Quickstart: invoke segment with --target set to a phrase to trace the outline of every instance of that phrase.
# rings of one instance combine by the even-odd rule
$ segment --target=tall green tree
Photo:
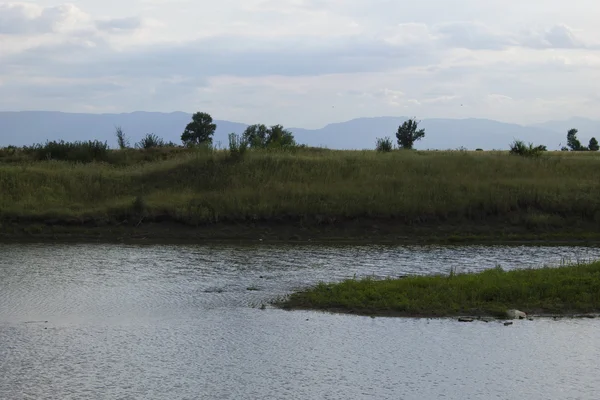
[[[572,151],[579,151],[583,150],[582,146],[580,142],[577,138],[578,129],[570,129],[567,134],[567,147]]]
[[[186,127],[181,137],[182,142],[186,145],[193,145],[206,143],[208,144],[212,144],[212,138],[216,129],[216,124],[214,124],[211,116],[207,113],[202,112],[198,112],[192,115],[192,121]]]
[[[294,137],[291,131],[287,130],[281,125],[274,125],[270,127],[266,145],[269,147],[290,147],[295,145]]]
[[[591,151],[596,151],[600,150],[600,147],[598,141],[593,137],[592,137],[589,142],[588,149]]]
[[[425,136],[425,129],[418,129],[419,122],[414,119],[409,119],[399,126],[396,135],[397,141],[400,148],[407,149],[412,149],[415,142],[421,139]]]
[[[263,124],[256,124],[247,127],[244,132],[243,135],[244,140],[253,148],[267,148],[290,147],[296,145],[294,137],[291,131],[287,130],[281,125],[275,125],[268,127]]]
[[[248,143],[251,148],[262,148],[266,147],[267,139],[269,135],[269,129],[263,124],[253,124],[255,125],[248,126],[243,133],[243,139]]]

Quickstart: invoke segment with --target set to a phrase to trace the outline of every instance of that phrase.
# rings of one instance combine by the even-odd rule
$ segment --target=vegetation
[[[412,149],[415,142],[422,139],[425,135],[425,129],[418,129],[419,122],[416,121],[416,119],[409,119],[399,126],[396,135],[399,147],[405,149]]]
[[[600,148],[597,140],[593,137],[591,138],[587,147],[581,145],[581,142],[577,138],[578,129],[570,129],[567,134],[567,147],[563,147],[562,150],[565,151],[569,150],[574,151],[598,151]]]
[[[129,148],[130,144],[129,145],[129,141],[126,137],[121,127],[116,127],[116,131],[117,143],[118,143],[119,149],[123,150]]]
[[[168,143],[154,134],[148,134],[132,148],[120,127],[116,128],[118,151],[99,141],[77,142],[49,142],[28,147],[0,149],[0,231],[10,225],[40,223],[50,226],[86,221],[88,225],[123,226],[134,221],[136,226],[154,222],[167,222],[189,227],[209,226],[226,223],[249,226],[284,226],[292,230],[326,227],[347,236],[377,234],[406,237],[423,228],[447,236],[454,234],[490,234],[500,236],[526,232],[551,234],[569,231],[600,235],[600,200],[597,195],[600,184],[597,179],[600,158],[592,153],[550,153],[543,147],[516,141],[508,152],[528,157],[508,157],[506,152],[433,151],[391,152],[394,147],[391,138],[378,139],[376,151],[335,151],[297,145],[291,132],[280,126],[251,125],[242,136],[230,133],[228,150],[217,150],[210,144],[216,126],[208,113],[195,113],[182,138],[186,147]],[[416,121],[408,120],[399,127],[397,138],[402,148],[412,148],[412,144],[424,136]]]
[[[56,141],[48,141],[44,144],[37,144],[30,147],[23,148],[24,153],[32,156],[33,159],[38,161],[43,160],[50,160],[65,161],[87,163],[94,161],[106,161],[108,156],[109,148],[108,143],[95,140],[93,141],[78,141],[74,142]]]
[[[539,157],[543,152],[547,151],[546,146],[541,145],[535,146],[531,143],[527,146],[522,140],[515,140],[510,146],[509,154],[519,155],[525,157]]]
[[[247,127],[243,134],[243,138],[252,149],[281,148],[286,148],[293,147],[296,145],[293,134],[280,125],[274,125],[269,128],[263,124],[256,124]]]
[[[19,157],[20,162],[0,163],[0,222],[21,221],[57,224],[72,220],[114,225],[129,221],[137,198],[143,199],[143,223],[166,221],[192,227],[220,223],[284,225],[295,231],[308,226],[331,227],[347,237],[353,237],[348,224],[362,223],[361,232],[388,232],[395,237],[410,235],[411,230],[429,227],[430,231],[452,233],[490,233],[500,236],[517,231],[544,233],[574,230],[597,233],[600,222],[600,199],[597,195],[600,184],[597,178],[600,160],[595,153],[551,153],[534,159],[515,157],[499,152],[396,152],[381,154],[371,151],[336,151],[321,149],[297,148],[294,152],[248,151],[234,163],[230,152],[201,148],[164,148],[107,150],[107,162],[86,164],[49,160],[25,161],[19,153],[6,158]]]
[[[280,304],[285,308],[327,310],[372,315],[389,315],[438,317],[468,315],[491,316],[504,316],[508,309],[518,309],[528,313],[591,313],[600,311],[600,262],[589,264],[548,268],[505,271],[499,267],[476,274],[451,274],[447,276],[414,276],[401,279],[376,280],[371,278],[360,280],[352,279],[332,284],[320,283],[316,287],[293,294]]]
[[[392,138],[386,137],[384,138],[377,138],[376,143],[376,150],[379,152],[391,152],[393,149],[393,143],[391,139]]]
[[[204,144],[206,143],[211,144],[212,142],[212,138],[216,129],[216,124],[214,124],[211,116],[207,113],[202,112],[198,112],[192,115],[192,121],[186,127],[181,137],[183,143],[188,146]]]
[[[236,133],[230,133],[228,137],[229,139],[229,151],[231,156],[235,158],[239,158],[243,156],[248,148],[248,142],[244,138],[240,138]]]
[[[136,148],[144,149],[148,149],[160,147],[165,147],[166,145],[163,139],[154,134],[148,134],[140,140],[141,141],[136,144]]]

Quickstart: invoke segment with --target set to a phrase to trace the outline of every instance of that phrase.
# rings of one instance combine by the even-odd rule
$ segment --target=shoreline
[[[103,220],[48,220],[34,218],[21,220],[0,221],[0,243],[15,242],[73,242],[138,243],[205,243],[222,242],[307,243],[358,244],[362,243],[377,244],[449,244],[467,244],[582,245],[600,245],[600,231],[591,226],[561,229],[533,230],[521,226],[504,224],[493,221],[487,224],[408,224],[392,220],[365,218],[325,224],[310,222],[277,220],[253,222],[243,221],[230,221],[194,226],[172,221],[148,222],[141,221],[130,223],[116,223]]]
[[[400,312],[389,311],[385,312],[365,312],[350,310],[339,308],[317,309],[305,307],[300,307],[286,306],[273,302],[274,307],[282,310],[291,312],[296,311],[307,311],[334,314],[339,314],[364,317],[379,318],[392,318],[415,319],[419,320],[426,319],[436,319],[440,320],[449,319],[453,320],[465,318],[473,320],[464,322],[494,322],[492,321],[502,322],[514,320],[537,319],[596,319],[600,318],[600,310],[597,312],[581,313],[577,312],[553,313],[535,313],[527,314],[527,318],[521,319],[513,319],[495,316],[484,312],[472,314],[462,314],[458,313],[453,315],[438,316],[423,314],[415,314]]]

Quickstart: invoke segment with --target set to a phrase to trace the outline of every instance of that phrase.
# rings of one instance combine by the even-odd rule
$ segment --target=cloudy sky
[[[65,3],[43,0],[16,2],[0,0],[0,111],[51,110],[74,112],[207,111],[215,118],[250,123],[260,122],[312,128],[361,116],[478,117],[525,123],[576,116],[598,117],[600,107],[600,4],[595,0],[425,0],[415,1],[383,0],[82,0]]]

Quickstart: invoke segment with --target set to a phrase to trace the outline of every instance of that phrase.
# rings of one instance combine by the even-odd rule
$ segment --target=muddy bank
[[[269,220],[251,221],[226,220],[211,224],[189,225],[164,216],[148,218],[87,218],[49,219],[25,217],[14,217],[0,221],[0,241],[55,240],[67,241],[166,242],[193,242],[220,241],[347,242],[408,243],[494,243],[593,244],[600,243],[600,231],[596,225],[579,224],[561,228],[533,229],[499,220],[491,220],[478,223],[440,223],[436,221],[409,221],[371,218],[337,219],[321,217],[309,219],[291,218],[274,218]]]

